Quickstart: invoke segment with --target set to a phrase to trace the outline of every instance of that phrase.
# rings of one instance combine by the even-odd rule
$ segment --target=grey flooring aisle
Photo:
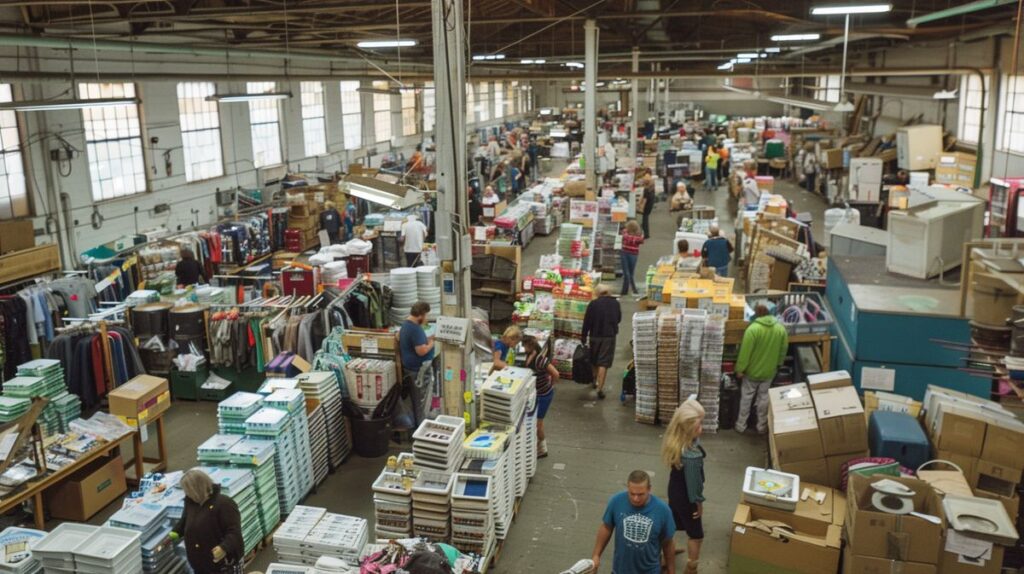
[[[634,423],[632,402],[623,405],[617,400],[622,371],[628,361],[632,313],[638,309],[635,301],[622,298],[623,314],[615,366],[609,376],[609,398],[598,402],[590,389],[570,382],[560,382],[547,421],[550,456],[540,462],[498,563],[490,572],[501,574],[527,572],[556,573],[582,558],[590,557],[596,531],[608,496],[623,488],[627,474],[634,469],[647,469],[654,478],[654,493],[664,497],[669,473],[658,457],[662,428]],[[703,439],[708,453],[705,516],[706,541],[700,572],[726,572],[729,529],[745,467],[765,463],[765,439],[728,432]],[[303,503],[327,507],[330,511],[373,518],[371,486],[386,459],[364,459],[354,456]],[[167,413],[171,469],[186,469],[196,464],[195,448],[216,431],[216,404],[179,402]],[[674,222],[666,203],[659,203],[652,220],[653,237],[642,247],[638,272],[671,251]],[[787,183],[780,183],[777,190],[796,204],[796,211],[813,212],[819,230],[825,202]],[[717,207],[724,231],[731,234],[733,205],[727,199],[724,187],[712,195],[698,190],[697,203],[711,203]],[[524,253],[524,271],[536,270],[540,255],[553,252],[555,235],[537,238]],[[272,548],[259,554],[249,570],[262,570],[276,558]],[[393,453],[409,448],[394,445]]]

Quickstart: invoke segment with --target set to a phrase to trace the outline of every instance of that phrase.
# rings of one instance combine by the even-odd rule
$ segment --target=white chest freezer
[[[894,211],[889,214],[889,240],[886,255],[887,271],[924,279],[938,275],[961,264],[963,243],[981,238],[983,227],[984,201],[965,194],[964,201],[936,201],[913,207],[905,211]]]

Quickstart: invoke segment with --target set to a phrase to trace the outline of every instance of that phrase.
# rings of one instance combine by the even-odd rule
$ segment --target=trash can
[[[391,433],[390,418],[370,419],[350,418],[354,451],[358,455],[365,458],[376,458],[386,455],[388,451]]]

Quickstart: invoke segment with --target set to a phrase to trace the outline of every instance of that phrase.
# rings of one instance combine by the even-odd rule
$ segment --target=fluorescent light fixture
[[[751,62],[751,58],[737,58],[734,63],[741,64],[746,64]]]
[[[396,40],[387,40],[365,41],[361,41],[357,43],[357,47],[370,49],[379,48],[389,48],[412,47],[417,45],[417,41],[410,39],[398,39]]]
[[[730,70],[733,68],[733,64],[728,62],[717,67],[718,70]]]
[[[0,111],[16,111],[20,112],[41,111],[75,110],[139,104],[139,100],[135,98],[123,98],[121,99],[99,99],[81,100],[77,99],[67,100],[37,100],[17,101],[0,104]]]
[[[545,64],[547,60],[543,59],[536,59],[535,61],[534,59],[534,64]]]
[[[781,48],[777,47],[767,47],[769,48],[765,48],[765,53],[779,53],[781,52]]]
[[[806,33],[802,34],[792,34],[772,35],[771,40],[776,42],[797,41],[811,41],[820,39],[821,35],[817,33]]]
[[[759,57],[759,53],[753,52],[755,53],[741,53],[737,55],[737,58],[742,59],[755,59]]]
[[[886,13],[892,11],[892,4],[885,4],[877,3],[875,4],[832,5],[812,7],[811,15],[844,15],[857,14]]]
[[[546,59],[521,59],[520,62],[522,64],[542,64],[546,63]]]
[[[853,112],[855,109],[854,105],[848,101],[843,101],[835,105],[832,111],[841,112]]]
[[[957,90],[942,90],[936,91],[933,95],[933,99],[938,100],[949,100],[958,99]]]
[[[582,69],[586,66],[583,63],[579,62],[570,61],[570,62],[563,63],[565,67],[581,69]]]
[[[424,198],[422,193],[410,187],[396,184],[369,177],[355,176],[347,176],[344,180],[345,185],[351,194],[362,199],[394,209],[405,209],[423,203]]]
[[[291,98],[292,92],[267,92],[269,93],[237,94],[217,94],[206,97],[204,100],[221,103],[233,103],[248,102],[264,100],[281,100]]]
[[[472,57],[473,61],[485,61],[504,60],[506,56],[503,54],[479,54]]]

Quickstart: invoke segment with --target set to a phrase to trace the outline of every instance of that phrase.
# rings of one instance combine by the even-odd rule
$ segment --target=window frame
[[[969,74],[961,77],[960,86],[960,94],[958,106],[957,139],[969,146],[980,146],[982,124],[984,115],[988,113],[988,97],[990,93],[992,83],[990,74],[983,74],[981,85],[970,85],[977,82],[978,78],[977,74]],[[981,106],[972,105],[970,101],[972,94],[977,94]],[[973,116],[976,111],[978,122],[968,122],[968,115]],[[975,133],[968,135],[968,129]]]
[[[1024,75],[1003,74],[1001,79],[999,108],[1001,118],[997,123],[999,130],[997,141],[997,146],[998,151],[1020,155],[1024,155]],[[1011,106],[1010,97],[1021,100],[1022,104],[1019,110]],[[1021,140],[1019,147],[1014,147],[1010,139],[1016,133]],[[1015,118],[1022,128],[1018,130],[1012,130]]]
[[[89,170],[91,195],[94,204],[130,198],[150,192],[147,155],[144,140],[145,132],[143,126],[140,103],[81,109],[81,115]],[[75,86],[79,99],[138,98],[137,86],[132,82],[80,82]],[[109,174],[114,170],[114,162],[119,162],[122,170],[127,166],[134,168],[134,187],[129,191],[114,195],[103,195],[104,182],[126,181],[124,175],[102,178],[101,163],[107,164],[103,168]],[[112,148],[118,148],[119,153],[127,150],[131,155],[111,157]],[[92,131],[97,123],[102,123],[101,131],[104,137],[98,137]],[[113,137],[105,137],[108,132],[118,132],[128,130],[127,136],[115,133]],[[141,188],[138,180],[141,175]]]
[[[494,115],[494,119],[500,119],[505,117],[505,85],[503,81],[493,82],[492,90],[494,94],[493,103]]]
[[[216,94],[216,84],[212,82],[177,82],[176,91],[179,113],[179,128],[182,139],[182,151],[185,168],[186,183],[197,183],[225,176],[223,141],[221,129],[219,103],[206,101],[206,97]],[[201,164],[210,164],[215,163],[218,167],[218,173],[209,175],[205,174],[198,175],[189,173],[196,162],[189,161],[193,154],[202,157],[207,153],[205,147],[190,151],[189,134],[206,134],[211,132],[215,140],[215,147],[217,155],[216,162],[205,161],[197,162]],[[204,114],[209,116],[210,112],[212,107],[214,126],[193,127]],[[198,110],[190,110],[185,108],[187,100],[193,100],[204,109]],[[183,87],[195,89],[195,93],[187,94],[182,93]]]
[[[250,141],[252,148],[252,163],[256,169],[273,166],[282,165],[284,160],[281,132],[282,123],[281,118],[280,100],[273,99],[257,100],[248,102],[249,109]],[[257,137],[261,138],[265,142],[270,140],[257,132],[266,126],[273,126],[276,135],[274,139],[276,152],[276,161],[264,161],[257,163]],[[277,82],[246,82],[246,93],[250,94],[271,93],[277,91]],[[273,120],[266,120],[254,121],[254,117],[261,115],[264,111],[268,113],[273,112]]]
[[[816,77],[816,81],[813,90],[815,99],[830,103],[839,103],[842,79],[841,75],[822,75]]]
[[[423,95],[423,131],[426,133],[434,131],[436,124],[436,91],[434,81],[427,81],[424,86]]]
[[[316,157],[326,155],[328,151],[326,125],[325,89],[323,82],[315,81],[300,81],[300,112],[302,123],[302,128],[304,151],[305,157]],[[311,142],[308,136],[313,131],[317,131],[322,137]],[[311,144],[319,143],[320,147],[311,149]],[[317,100],[318,96],[319,102],[306,100]],[[306,90],[314,87],[318,89]]]
[[[391,93],[378,93],[374,92],[372,100],[372,113],[374,128],[374,142],[378,144],[383,143],[389,143],[394,136],[391,118],[392,110]],[[372,85],[375,90],[389,90],[388,82],[384,81],[374,81]],[[387,137],[380,137],[385,130]]]
[[[487,81],[482,82],[478,82],[477,87],[478,91],[477,96],[477,122],[483,122],[490,121],[491,102],[492,102],[490,94],[491,88],[491,83]]]
[[[401,106],[400,105],[402,120],[402,137],[408,137],[419,134],[418,109],[419,108],[417,95],[415,90],[408,88],[402,91],[400,96]]]
[[[29,186],[28,170],[29,168],[23,144],[23,133],[19,116],[14,110],[0,111],[0,167],[0,177],[7,186],[7,193],[6,198],[0,196],[0,203],[6,200],[10,212],[10,216],[0,215],[0,220],[10,220],[34,216],[31,190]],[[12,156],[14,166],[20,169],[21,199],[16,201],[17,196],[11,193],[10,180],[18,174],[7,169],[8,163],[8,155]],[[0,83],[0,103],[14,102],[14,84]],[[14,138],[13,144],[9,144],[5,134]],[[12,125],[5,125],[8,119]],[[5,209],[0,206],[0,214]]]
[[[339,81],[340,97],[340,106],[342,117],[343,146],[345,150],[356,150],[362,147],[363,143],[362,114],[362,106],[359,80]],[[352,126],[354,130],[350,133]],[[345,98],[347,93],[349,97]]]

